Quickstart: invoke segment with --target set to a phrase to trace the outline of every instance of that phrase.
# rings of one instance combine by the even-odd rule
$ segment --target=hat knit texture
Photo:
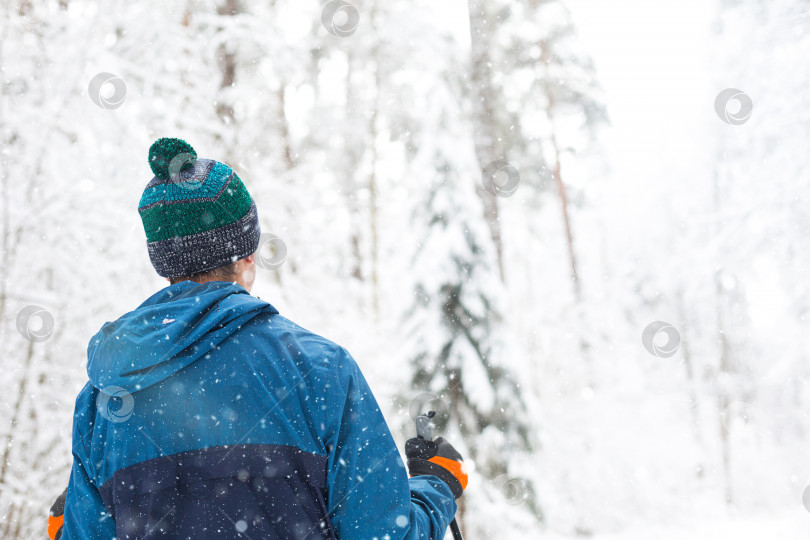
[[[157,273],[164,277],[188,276],[207,271],[234,262],[255,252],[258,247],[260,233],[256,205],[241,180],[228,165],[209,159],[198,159],[195,151],[185,140],[173,138],[160,138],[149,149],[149,164],[155,176],[148,184],[141,197],[138,210],[143,223],[150,259]]]

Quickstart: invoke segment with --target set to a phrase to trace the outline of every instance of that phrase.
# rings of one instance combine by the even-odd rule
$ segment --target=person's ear
[[[245,257],[246,263],[251,264],[255,263],[255,257],[256,253],[255,252]]]

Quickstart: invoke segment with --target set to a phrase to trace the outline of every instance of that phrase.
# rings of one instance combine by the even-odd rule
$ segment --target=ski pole
[[[426,414],[421,414],[415,418],[416,429],[417,437],[426,441],[433,441],[433,427],[432,420],[435,415],[435,411],[430,411]],[[455,518],[455,516],[450,524],[451,531],[455,540],[463,540],[459,527]]]

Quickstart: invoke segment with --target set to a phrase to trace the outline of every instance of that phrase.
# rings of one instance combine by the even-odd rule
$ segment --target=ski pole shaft
[[[452,533],[455,540],[463,540],[459,527],[455,518],[451,521],[450,526],[450,528]]]
[[[417,437],[424,439],[426,441],[433,441],[433,427],[432,420],[435,415],[435,411],[429,411],[428,413],[417,416],[415,420]],[[463,540],[459,527],[455,518],[454,517],[450,524],[451,531],[455,540]]]

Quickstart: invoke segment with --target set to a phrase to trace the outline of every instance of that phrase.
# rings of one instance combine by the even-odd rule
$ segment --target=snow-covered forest
[[[160,137],[183,137],[204,157],[231,164],[256,200],[262,230],[281,239],[260,254],[265,262],[252,291],[292,320],[348,348],[363,370],[402,449],[418,411],[437,409],[439,431],[461,451],[472,475],[457,515],[466,539],[800,539],[810,534],[810,348],[804,341],[810,329],[810,6],[805,0],[418,0],[387,2],[364,0],[206,0],[113,2],[104,0],[8,0],[0,8],[0,444],[0,539],[43,538],[50,505],[69,480],[73,402],[84,383],[87,341],[99,329],[168,284],[151,267],[136,207],[151,174],[146,158],[150,143]]]

